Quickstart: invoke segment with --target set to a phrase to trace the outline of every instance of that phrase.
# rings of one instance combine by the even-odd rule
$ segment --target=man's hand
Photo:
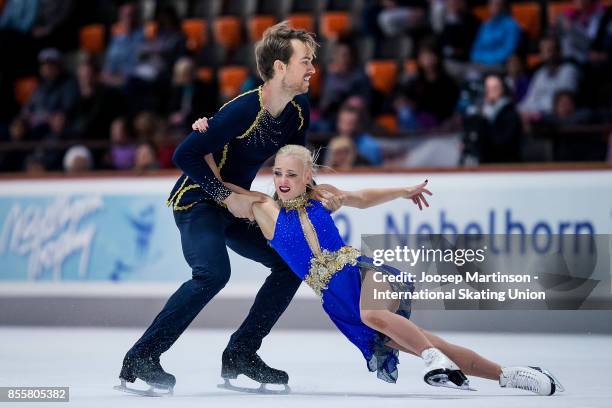
[[[321,184],[313,187],[313,198],[321,202],[324,206],[326,208],[332,212],[336,211],[343,205],[344,201],[344,193],[340,190],[332,185],[326,184]]]
[[[197,119],[192,125],[192,129],[195,131],[204,132],[208,129],[208,119],[205,117]]]
[[[426,187],[428,180],[425,180],[424,182],[415,186],[406,188],[406,193],[404,196],[405,198],[410,199],[418,206],[421,211],[424,204],[426,207],[430,207],[424,195],[425,194],[432,196],[432,194]]]
[[[241,194],[233,192],[223,201],[227,206],[229,211],[237,218],[249,219],[250,221],[254,221],[254,216],[252,210],[252,206],[254,202],[263,201],[263,199],[255,195],[249,195]]]

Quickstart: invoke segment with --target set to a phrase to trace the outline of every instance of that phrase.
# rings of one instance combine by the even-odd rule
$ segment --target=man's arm
[[[173,156],[173,162],[179,168],[192,180],[201,185],[204,190],[214,199],[219,202],[224,202],[232,193],[215,175],[213,171],[204,158],[208,154],[221,150],[225,144],[229,143],[231,139],[243,133],[250,125],[255,116],[250,114],[252,109],[244,103],[238,100],[222,109],[212,118],[208,122],[208,129],[204,132],[193,131],[177,148]]]

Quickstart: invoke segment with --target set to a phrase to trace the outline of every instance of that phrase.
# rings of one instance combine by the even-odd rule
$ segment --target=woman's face
[[[485,81],[485,98],[486,102],[493,103],[497,102],[503,95],[503,85],[499,78],[494,76],[488,76]]]
[[[295,198],[306,191],[306,186],[311,180],[311,171],[306,169],[302,160],[294,155],[282,155],[276,157],[273,169],[273,178],[276,192],[279,198],[285,201]]]

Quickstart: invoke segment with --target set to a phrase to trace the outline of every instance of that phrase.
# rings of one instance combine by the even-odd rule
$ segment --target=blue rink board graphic
[[[158,195],[119,196],[86,194],[65,196],[43,197],[0,198],[0,280],[21,281],[172,281],[183,280],[189,270],[181,254],[179,235],[170,210],[164,204],[165,197]]]

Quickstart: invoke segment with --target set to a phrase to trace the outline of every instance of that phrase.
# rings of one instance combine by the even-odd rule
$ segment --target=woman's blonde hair
[[[311,171],[312,179],[311,184],[306,184],[307,192],[310,193],[314,184],[316,185],[314,178],[318,166],[316,163],[319,151],[313,153],[307,148],[300,145],[290,144],[284,146],[280,148],[275,157],[284,156],[292,156],[297,158],[303,162],[305,169],[310,169]],[[275,199],[277,198],[275,193]]]

